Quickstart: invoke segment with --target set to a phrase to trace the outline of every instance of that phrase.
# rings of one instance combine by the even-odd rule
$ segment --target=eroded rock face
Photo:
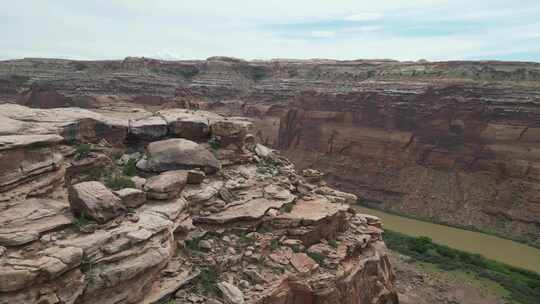
[[[0,125],[0,131],[5,133],[0,151],[10,158],[5,163],[5,173],[0,211],[0,304],[26,303],[30,304],[159,303],[173,299],[178,303],[298,303],[339,303],[395,303],[392,271],[387,263],[380,222],[375,218],[355,214],[345,203],[354,201],[354,196],[319,184],[312,184],[296,173],[293,165],[274,151],[256,143],[253,138],[247,141],[249,148],[243,145],[250,124],[242,119],[199,113],[208,119],[209,134],[198,122],[187,130],[191,137],[219,136],[223,147],[214,147],[217,158],[204,145],[178,138],[145,143],[163,136],[154,129],[153,119],[138,126],[140,140],[133,141],[133,128],[127,122],[140,119],[138,111],[134,116],[90,113],[74,108],[41,110],[7,106],[15,112],[1,113],[17,122],[12,126]],[[86,137],[78,133],[103,123],[110,127],[114,121],[126,131],[121,141],[132,144],[130,153],[101,140],[85,152],[74,139]],[[184,125],[194,123],[180,111],[166,118]],[[145,159],[146,172],[133,172],[132,159]],[[26,134],[41,129],[51,133]],[[146,178],[124,176],[139,173]],[[216,293],[218,289],[224,295],[218,300]],[[21,167],[10,166],[16,159]],[[66,138],[66,125],[72,133]],[[171,133],[167,121],[167,137]],[[227,141],[237,146],[231,149]]]

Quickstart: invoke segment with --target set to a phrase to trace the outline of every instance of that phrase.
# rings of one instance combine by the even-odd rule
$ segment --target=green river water
[[[429,237],[436,243],[446,245],[452,248],[468,252],[481,254],[487,258],[514,266],[535,271],[540,273],[540,249],[535,248],[519,243],[494,236],[482,233],[465,230],[432,223],[408,218],[384,212],[377,210],[356,206],[354,208],[359,212],[377,216],[382,219],[385,228],[411,236],[425,236]]]

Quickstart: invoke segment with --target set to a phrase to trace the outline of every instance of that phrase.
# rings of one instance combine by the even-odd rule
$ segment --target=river
[[[384,228],[412,236],[425,236],[430,237],[435,243],[446,245],[452,248],[468,252],[481,254],[487,258],[525,269],[532,270],[540,273],[540,249],[532,247],[519,243],[487,234],[460,229],[432,223],[413,219],[359,206],[354,207],[358,212],[374,215],[380,217],[383,222]]]

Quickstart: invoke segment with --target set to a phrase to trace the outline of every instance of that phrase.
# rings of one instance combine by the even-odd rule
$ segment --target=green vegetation
[[[212,136],[208,141],[208,142],[210,146],[213,150],[218,150],[221,146],[221,142],[219,138]]]
[[[301,247],[301,245],[295,244],[294,244],[290,246],[293,251],[293,252],[297,253],[302,252]]]
[[[92,145],[87,143],[82,143],[78,145],[75,152],[78,159],[80,159],[84,158],[88,156],[92,149]]]
[[[326,257],[321,253],[317,252],[309,252],[308,250],[307,255],[311,258],[321,266],[324,266]]]
[[[248,236],[248,233],[244,232],[239,234],[239,243],[245,246],[254,244],[255,242],[255,238],[251,237],[253,236]]]
[[[482,255],[469,253],[451,248],[446,246],[433,243],[431,239],[426,237],[411,237],[397,232],[386,230],[384,234],[384,240],[389,248],[396,251],[411,257],[421,262],[430,263],[445,271],[461,271],[481,278],[490,280],[498,284],[508,292],[508,299],[510,303],[531,304],[537,303],[540,298],[540,274],[530,271],[514,267],[484,258]]]
[[[279,244],[279,240],[277,239],[272,239],[271,241],[270,248],[272,252],[277,250],[277,248],[278,250],[280,246]]]
[[[329,239],[328,244],[335,249],[337,249],[339,244],[337,240],[333,239],[334,240],[330,240]]]
[[[294,206],[294,203],[287,203],[289,204],[285,204],[280,208],[280,212],[281,211],[285,213],[290,213],[292,210]]]
[[[137,170],[136,166],[137,160],[132,158],[133,159],[129,159],[127,163],[124,166],[122,170],[122,173],[126,176],[132,177],[136,175],[137,174]]]
[[[197,239],[193,239],[195,240],[186,240],[185,243],[185,248],[191,251],[200,251],[199,244],[199,240]]]
[[[119,190],[125,188],[134,188],[135,186],[134,182],[128,178],[124,176],[112,175],[110,175],[105,178],[105,185],[109,188],[115,190]]]
[[[209,294],[216,295],[220,292],[217,287],[217,283],[219,278],[218,272],[215,266],[208,266],[210,267],[203,268],[200,275],[198,281],[198,289],[205,294]]]
[[[73,222],[76,226],[81,227],[94,223],[94,222],[86,218],[84,214],[80,214],[79,216],[75,216]]]

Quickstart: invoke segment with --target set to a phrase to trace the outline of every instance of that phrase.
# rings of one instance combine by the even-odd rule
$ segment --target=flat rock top
[[[245,203],[231,207],[222,212],[205,217],[201,217],[199,221],[211,224],[223,224],[231,222],[246,220],[255,220],[264,216],[269,209],[278,209],[288,202],[285,201],[269,200],[262,198],[256,198]]]
[[[39,144],[42,145],[47,145],[60,143],[63,139],[63,137],[59,135],[53,134],[47,134],[43,135],[10,135],[0,136],[0,150],[17,148],[20,147]]]
[[[322,197],[318,197],[312,200],[299,200],[292,209],[290,213],[284,213],[281,217],[289,219],[300,219],[310,221],[318,221],[333,215],[340,212],[347,211],[349,208],[349,206],[345,204],[333,203],[329,202],[326,198]]]

